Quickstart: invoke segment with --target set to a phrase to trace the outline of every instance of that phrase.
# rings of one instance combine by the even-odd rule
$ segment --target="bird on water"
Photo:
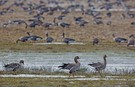
[[[103,63],[99,62],[90,64],[87,64],[95,68],[95,70],[99,72],[100,73],[100,71],[104,70],[106,68],[107,62],[106,57],[107,59],[107,55],[104,55],[103,58],[104,62]],[[101,75],[102,74],[100,74],[100,75]]]
[[[24,64],[24,60],[20,60],[20,62],[19,63],[15,63],[5,64],[4,65],[3,67],[7,70],[5,71],[14,71],[18,70],[22,68]]]
[[[79,56],[76,56],[74,59],[75,63],[63,63],[63,65],[57,67],[61,69],[65,69],[69,70],[69,78],[72,74],[74,78],[74,73],[78,70],[80,69],[80,65],[81,65],[79,61],[77,60],[80,59]]]

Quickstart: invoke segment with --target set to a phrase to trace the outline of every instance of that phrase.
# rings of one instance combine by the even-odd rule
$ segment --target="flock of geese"
[[[64,1],[60,0],[37,0],[37,2],[35,2],[31,0],[13,0],[15,1],[7,0],[1,0],[0,2],[0,6],[1,4],[3,6],[0,11],[0,16],[3,17],[5,16],[3,15],[11,15],[12,13],[16,14],[20,13],[18,12],[18,8],[22,13],[28,14],[26,16],[22,17],[12,18],[11,16],[11,19],[4,19],[5,21],[4,23],[2,20],[0,24],[2,29],[6,29],[6,27],[11,27],[11,26],[16,24],[17,26],[21,25],[25,25],[25,29],[28,29],[29,26],[31,30],[32,29],[33,29],[40,26],[44,28],[45,29],[47,29],[55,27],[60,28],[60,27],[63,29],[70,28],[70,26],[78,25],[83,28],[85,28],[84,26],[88,24],[96,24],[97,26],[100,24],[104,24],[111,25],[111,22],[113,25],[113,21],[115,22],[112,17],[113,16],[113,12],[110,10],[118,8],[126,9],[126,11],[123,11],[122,14],[118,15],[120,19],[120,16],[123,20],[126,19],[131,19],[135,17],[135,15],[131,10],[130,12],[131,7],[133,9],[134,7],[127,4],[132,2],[128,0],[84,0],[83,2],[86,4],[81,3],[83,1],[74,0],[68,0]],[[39,40],[43,40],[43,38],[39,36],[35,35],[28,34],[28,36],[24,36],[17,39],[16,42],[16,43],[21,42],[26,42],[30,40],[35,41]],[[112,36],[116,38],[113,40],[118,43],[125,42],[130,42],[126,45],[128,46],[133,45],[135,44],[135,42],[133,39],[129,41],[127,39],[119,37]],[[74,42],[76,40],[73,38],[65,37],[65,31],[64,33],[60,35],[63,35],[63,41],[64,43],[69,44],[70,42]],[[50,43],[54,41],[54,38],[48,35],[48,32],[46,35],[47,38],[45,39],[47,43]],[[92,45],[98,45],[100,41],[100,39],[98,38],[94,38],[92,43],[94,44]],[[73,13],[76,12],[80,14],[78,15],[74,15],[70,17],[69,13]],[[103,14],[101,11],[103,10],[105,10],[105,19]],[[133,20],[131,24],[131,25],[135,26],[135,22]],[[73,22],[66,21],[66,19],[71,19],[72,21]],[[87,19],[84,17],[88,16],[89,18]],[[96,9],[102,10],[100,11],[97,11]],[[67,6],[63,6],[64,3]],[[54,15],[57,13],[59,13],[58,15]],[[28,15],[28,19],[23,17],[27,17]],[[48,20],[49,17],[52,20]]]
[[[20,37],[20,38],[16,40],[16,43],[21,42],[34,41],[45,40],[43,38],[37,35],[32,35],[28,32],[26,32],[27,36]],[[62,38],[64,43],[69,44],[72,42],[75,42],[75,39],[67,37],[65,37],[65,33],[63,31],[62,36]],[[45,39],[46,43],[52,43],[54,40],[54,38],[50,36],[49,36],[48,32],[45,34],[46,38]]]
[[[16,43],[20,42],[35,41],[44,40],[48,43],[52,43],[54,40],[54,38],[50,36],[49,35],[47,31],[46,35],[45,33],[46,39],[42,39],[44,38],[37,35],[32,35],[28,32],[26,32],[27,36],[20,37],[20,38],[16,40]],[[116,37],[115,34],[112,34],[113,41],[120,44],[121,43],[127,43],[127,47],[132,46],[134,46],[135,44],[135,35],[133,34],[132,33],[129,37],[129,39],[128,39],[121,37]],[[65,37],[65,32],[63,32],[62,35],[62,42],[67,43],[65,44],[69,44],[76,41],[75,39],[67,37]],[[96,37],[94,39],[93,37],[92,44],[95,45],[99,45],[97,44],[101,43],[100,39]]]
[[[103,19],[101,13],[97,11],[95,11],[93,10],[97,8],[96,5],[92,4],[94,1],[95,0],[87,0],[87,2],[88,8],[83,8],[86,7],[82,5],[69,5],[69,6],[64,8],[59,6],[53,7],[47,7],[44,1],[46,1],[44,0],[40,0],[40,2],[39,4],[33,3],[27,3],[27,0],[20,0],[20,2],[16,2],[19,0],[15,0],[14,3],[13,2],[11,6],[5,8],[0,11],[0,15],[4,15],[10,13],[10,12],[14,13],[17,11],[12,7],[14,6],[24,10],[22,11],[25,12],[33,19],[23,20],[22,18],[18,19],[13,19],[9,21],[2,24],[3,27],[7,27],[8,25],[12,25],[16,23],[19,24],[24,24],[27,26],[24,28],[31,27],[29,28],[34,28],[41,25],[46,28],[50,28],[52,26],[59,26],[63,27],[63,29],[67,27],[67,28],[72,24],[61,21],[57,23],[56,20],[62,20],[63,18],[67,16],[67,14],[71,12],[70,9],[71,8],[75,8],[75,10],[78,9],[78,7],[76,6],[79,6],[79,9],[80,9],[82,14],[89,16],[93,18],[93,22],[96,22],[97,25],[102,24],[103,24]],[[68,69],[69,71],[69,78],[72,74],[74,77],[74,73],[78,71],[80,69],[81,63],[77,60],[81,58],[79,56],[75,56],[74,61],[76,63],[63,63],[62,65],[58,66],[58,68],[63,69]],[[129,7],[125,5],[122,4],[125,3],[129,0],[116,0],[112,5],[111,0],[97,0],[95,1],[99,2],[105,1],[106,3],[103,4],[102,7],[98,7],[102,10],[102,8],[105,8],[107,11],[107,15],[109,19],[111,16],[111,12],[109,12],[109,9],[111,9],[117,5],[119,6],[123,6],[127,8]],[[134,45],[135,45],[135,39],[134,41],[135,36],[133,35],[129,36],[130,40],[127,39],[122,37],[117,37],[113,34],[112,36],[114,41],[117,43],[127,43],[127,46]],[[14,71],[18,70],[22,68],[24,64],[24,61],[22,60],[21,59],[19,63],[14,63],[6,64],[2,67],[4,67],[6,71]],[[98,71],[99,73],[106,68],[107,60],[106,62],[107,55],[104,55],[103,57],[104,63],[100,62],[88,64],[90,66],[95,68],[95,71]],[[41,37],[36,35],[32,35],[28,32],[27,31],[27,36],[22,37],[16,40],[16,43],[21,42],[25,42],[30,40],[35,41],[44,39]],[[54,12],[60,12],[61,14],[54,18],[54,23],[47,22],[47,24],[44,20],[44,13],[48,13],[45,15],[53,15]],[[76,24],[79,24],[79,26],[84,26],[88,23],[87,20],[84,20],[83,17],[74,17],[73,19]],[[62,33],[63,38],[63,42],[64,42],[67,44],[76,40],[72,38],[65,37],[65,33]],[[53,38],[46,33],[46,42],[49,43],[53,42],[54,40],[54,38]],[[92,44],[94,45],[98,45],[100,43],[100,39],[98,38],[93,38]],[[130,18],[134,18],[135,13],[134,15],[132,12],[132,15],[128,9],[125,13],[126,17],[131,15],[134,16]],[[1,0],[0,3],[2,5],[7,5],[5,4],[11,0]],[[58,0],[51,2],[51,0],[46,0],[48,2],[46,3],[52,3],[56,5],[58,5],[55,3],[59,3],[56,1]],[[72,3],[76,0],[66,0]],[[111,20],[106,23],[111,24]],[[130,24],[134,25],[135,23],[133,22]],[[123,18],[125,18],[124,15]],[[61,11],[58,11],[59,10]]]
[[[64,63],[61,65],[57,67],[61,69],[65,69],[69,70],[69,78],[72,74],[74,78],[74,73],[78,71],[80,69],[81,63],[77,60],[81,58],[79,56],[75,56],[74,61],[76,63]],[[4,67],[6,71],[14,71],[18,70],[23,69],[24,61],[22,60],[21,59],[19,63],[14,63],[6,64],[2,67]],[[104,55],[103,58],[104,62],[102,63],[103,62],[92,63],[87,65],[91,65],[90,66],[95,68],[95,71],[98,71],[100,74],[100,71],[104,70],[106,68],[107,60],[106,62],[107,55]]]

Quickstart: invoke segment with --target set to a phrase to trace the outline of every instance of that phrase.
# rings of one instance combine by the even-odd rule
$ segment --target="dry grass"
[[[16,41],[19,37],[26,36],[26,32],[29,32],[33,34],[38,35],[44,38],[45,38],[45,32],[49,32],[49,36],[53,37],[55,40],[56,41],[62,41],[62,33],[65,32],[66,32],[66,37],[70,37],[76,39],[76,41],[83,42],[89,42],[94,38],[92,37],[97,37],[101,39],[102,40],[108,41],[112,41],[112,34],[116,34],[116,36],[118,36],[128,38],[129,35],[134,34],[135,34],[135,30],[134,26],[131,26],[130,22],[134,21],[134,19],[127,17],[124,19],[120,16],[122,15],[120,14],[124,12],[113,12],[111,13],[113,14],[111,18],[109,18],[106,16],[106,12],[102,12],[102,15],[104,24],[102,25],[97,25],[92,22],[93,18],[90,16],[86,15],[82,15],[81,12],[72,12],[68,14],[67,14],[63,21],[66,22],[71,23],[71,24],[70,28],[66,28],[64,29],[60,27],[54,27],[50,29],[48,29],[41,27],[36,27],[35,29],[29,28],[25,29],[25,25],[12,25],[6,28],[0,28],[0,42],[12,42],[12,43]],[[7,22],[10,18],[10,20],[15,19],[22,19],[27,21],[28,24],[28,19],[32,18],[35,14],[31,15],[28,15],[28,13],[23,11],[23,10],[18,7],[12,7],[17,11],[14,13],[8,13],[0,17],[0,22],[2,23]],[[81,17],[89,22],[88,25],[84,26],[85,27],[81,27],[78,25],[76,25],[73,19],[74,15],[76,17],[82,16]],[[54,12],[54,14],[52,15],[46,15],[46,12],[43,16],[45,17],[45,21],[44,19],[43,22],[52,22],[55,16],[56,18],[59,14],[60,16],[60,12]],[[112,25],[108,26],[107,24],[106,26],[106,21],[111,19],[112,21]]]

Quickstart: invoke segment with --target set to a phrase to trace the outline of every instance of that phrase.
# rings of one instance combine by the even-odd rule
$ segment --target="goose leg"
[[[74,77],[74,72],[73,74],[73,79]]]
[[[99,74],[102,78],[102,75],[100,71],[98,71]]]
[[[70,72],[69,75],[69,79],[71,75],[71,74]]]

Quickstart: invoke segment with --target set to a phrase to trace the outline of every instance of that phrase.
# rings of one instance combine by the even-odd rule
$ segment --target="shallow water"
[[[9,77],[13,78],[11,77],[17,78],[17,77],[30,78],[36,77],[37,78],[69,78],[69,76],[59,75],[40,75],[28,74],[24,74],[12,75],[13,74],[8,75],[4,74],[6,75],[0,75],[0,77]],[[73,76],[76,78],[84,78],[86,76]]]
[[[0,70],[4,70],[3,65],[6,64],[14,62],[19,62],[19,60],[24,60],[25,62],[24,68],[32,68],[34,67],[39,68],[43,67],[49,69],[51,72],[56,71],[60,71],[57,67],[63,63],[72,63],[75,56],[78,56],[82,59],[78,60],[81,62],[81,67],[86,68],[87,68],[88,73],[90,71],[94,71],[94,68],[93,68],[87,65],[90,63],[95,62],[103,62],[103,58],[102,58],[105,53],[108,57],[107,60],[107,64],[106,71],[108,71],[115,72],[117,68],[117,70],[130,70],[135,69],[135,53],[133,52],[117,52],[107,51],[105,52],[101,51],[85,53],[72,53],[68,52],[62,53],[43,53],[25,52],[15,52],[9,51],[11,52],[0,52]]]
[[[7,78],[21,78],[19,77],[24,78],[55,78],[55,79],[59,78],[63,78],[63,79],[72,81],[73,80],[88,80],[86,81],[91,80],[114,80],[127,81],[127,79],[121,78],[117,78],[120,76],[112,76],[98,77],[93,77],[87,78],[84,76],[78,76],[70,77],[69,79],[69,76],[59,75],[41,75],[27,74],[20,74],[16,75],[8,74],[9,75],[6,74],[4,75],[0,75],[0,77]],[[129,79],[133,81],[134,80],[135,80],[135,79],[131,79]]]

